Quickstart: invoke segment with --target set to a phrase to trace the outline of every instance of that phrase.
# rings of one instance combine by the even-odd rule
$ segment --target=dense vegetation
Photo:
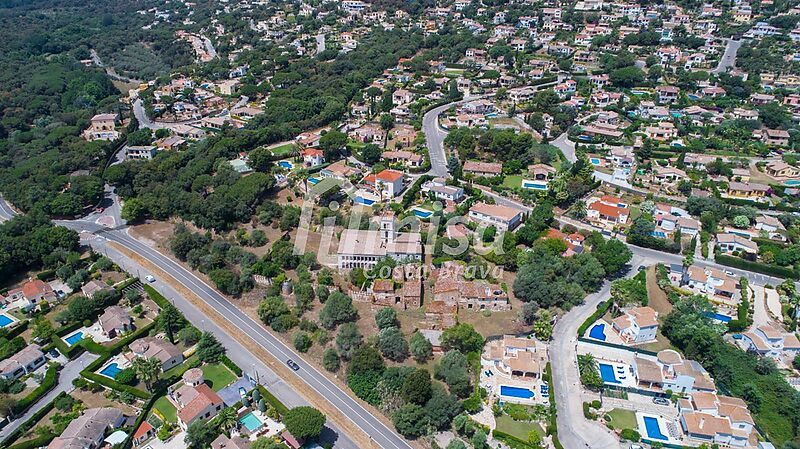
[[[0,78],[0,182],[3,194],[16,205],[26,211],[37,209],[51,215],[70,216],[80,213],[83,207],[96,204],[102,187],[97,169],[104,164],[114,145],[100,142],[86,142],[79,135],[87,126],[89,118],[95,113],[116,110],[119,91],[101,69],[85,67],[80,61],[90,58],[90,49],[97,49],[101,56],[124,53],[118,51],[121,45],[148,45],[161,70],[189,62],[185,45],[173,43],[172,31],[166,27],[160,33],[142,30],[148,19],[133,11],[157,4],[153,1],[139,2],[57,1],[23,2],[0,8]]]
[[[683,351],[687,358],[697,360],[709,371],[722,391],[744,399],[748,404],[757,424],[764,430],[771,441],[779,447],[788,441],[800,442],[800,415],[796,412],[800,406],[800,394],[785,380],[783,376],[768,359],[760,359],[753,354],[747,353],[725,342],[722,337],[724,330],[721,325],[713,324],[706,314],[713,310],[707,298],[697,295],[684,298],[677,303],[672,313],[667,316],[663,324],[662,331],[674,345]]]
[[[0,275],[7,277],[17,275],[31,269],[43,267],[54,269],[69,260],[77,260],[78,238],[77,233],[60,226],[54,226],[46,217],[36,214],[17,216],[0,225]]]

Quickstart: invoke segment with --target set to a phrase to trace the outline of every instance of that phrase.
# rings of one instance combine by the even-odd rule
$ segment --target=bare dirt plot
[[[74,398],[80,400],[87,408],[106,407],[112,407],[117,408],[123,412],[126,416],[134,416],[139,413],[139,410],[130,405],[107,398],[102,392],[94,393],[88,390],[86,391],[76,389],[69,394]]]
[[[647,268],[646,277],[646,283],[648,294],[649,306],[656,310],[659,314],[659,317],[662,318],[671,312],[673,308],[667,297],[667,294],[658,286],[656,274],[656,266],[651,266]]]

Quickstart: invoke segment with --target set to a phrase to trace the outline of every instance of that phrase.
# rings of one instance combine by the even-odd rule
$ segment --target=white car
[[[155,278],[151,275],[147,275],[145,278],[147,282],[151,283],[155,282]]]

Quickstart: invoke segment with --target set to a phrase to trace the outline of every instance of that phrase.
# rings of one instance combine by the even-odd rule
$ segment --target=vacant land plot
[[[496,418],[496,430],[509,434],[522,440],[527,442],[530,430],[536,430],[539,435],[542,436],[546,434],[538,423],[532,422],[516,421],[506,414]]]
[[[611,417],[610,425],[616,429],[636,429],[637,427],[635,414],[632,410],[618,409],[618,408],[610,411],[607,415]]]

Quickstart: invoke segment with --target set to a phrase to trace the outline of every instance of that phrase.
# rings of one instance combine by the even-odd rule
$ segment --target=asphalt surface
[[[711,72],[715,74],[723,73],[735,66],[736,55],[742,43],[741,40],[728,39],[724,53],[717,65]]]
[[[69,362],[60,370],[57,385],[19,417],[11,422],[0,430],[0,440],[5,438],[39,411],[46,406],[62,392],[68,392],[74,390],[73,380],[79,377],[82,370],[87,366],[96,360],[100,356],[87,352],[85,352],[75,359]]]
[[[310,388],[326,399],[344,415],[371,437],[377,446],[386,449],[411,449],[408,443],[373,414],[312,366],[306,363],[300,355],[265,330],[263,326],[248,316],[214,289],[183,267],[151,247],[129,236],[125,229],[105,230],[98,224],[76,221],[58,223],[73,229],[94,232],[100,237],[88,241],[93,246],[97,245],[102,248],[101,238],[118,243],[152,262],[194,293],[243,333],[247,335],[282,364],[289,359],[294,360],[301,368],[293,373]],[[145,271],[139,267],[136,275],[145,276]],[[212,324],[201,318],[201,327]],[[257,361],[255,357],[250,356],[245,360]],[[357,447],[349,443],[340,447]],[[173,298],[177,300],[180,296],[175,292]],[[191,305],[185,304],[185,309],[191,309]],[[262,366],[260,370],[266,373],[266,367]],[[114,257],[114,253],[108,252],[109,257]]]
[[[423,116],[423,131],[425,135],[431,166],[431,170],[427,173],[434,176],[450,176],[447,167],[447,159],[443,143],[448,133],[439,127],[438,120],[439,115],[454,105],[461,103],[459,102],[452,102],[432,109]]]

